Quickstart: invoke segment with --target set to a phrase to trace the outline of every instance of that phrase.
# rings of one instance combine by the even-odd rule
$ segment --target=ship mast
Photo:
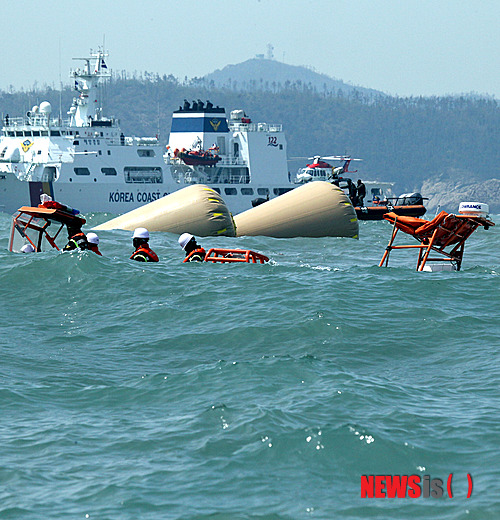
[[[76,126],[81,127],[90,125],[92,119],[100,119],[101,115],[101,110],[98,104],[97,87],[101,78],[107,78],[111,76],[104,59],[109,55],[102,48],[95,52],[90,51],[90,57],[86,58],[74,58],[72,59],[84,61],[83,68],[78,68],[70,72],[70,76],[74,81],[74,89],[80,93],[78,97],[74,98],[72,106],[68,113],[70,116],[70,126]]]

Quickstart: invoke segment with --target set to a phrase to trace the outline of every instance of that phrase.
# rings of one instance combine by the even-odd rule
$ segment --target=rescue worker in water
[[[155,252],[149,247],[149,231],[145,228],[136,228],[133,234],[133,245],[135,249],[134,253],[131,255],[130,259],[142,262],[158,262],[159,259]]]
[[[202,247],[198,245],[194,236],[188,233],[183,233],[178,240],[180,247],[185,251],[186,255],[184,262],[203,262],[206,255],[206,251]]]
[[[98,246],[99,242],[99,238],[97,234],[91,232],[87,234],[88,249],[100,256],[102,256],[102,254],[99,249]]]
[[[84,250],[89,249],[87,240],[86,235],[82,232],[81,227],[77,224],[67,224],[68,238],[68,243],[64,246],[63,251],[69,251],[77,249]]]

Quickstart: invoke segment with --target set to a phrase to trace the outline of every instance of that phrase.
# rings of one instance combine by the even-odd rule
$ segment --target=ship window
[[[79,145],[79,143],[80,145],[79,140],[74,140],[73,144],[75,145]]]
[[[117,172],[115,168],[111,168],[103,167],[102,169],[101,167],[101,172],[105,175],[117,175]]]
[[[90,172],[88,168],[82,167],[75,167],[74,170],[75,174],[78,175],[90,175]]]
[[[283,150],[283,145],[281,144],[279,144],[279,149],[282,150]]]
[[[258,188],[257,191],[258,195],[269,195],[269,189],[267,188]]]
[[[37,153],[37,154],[41,154],[42,152],[42,150],[38,150]]]
[[[100,149],[98,152],[98,155],[102,155],[102,151]]]
[[[124,170],[125,178],[125,182],[130,183],[159,183],[163,182],[162,169],[161,167],[146,167],[136,166],[134,167],[125,167]]]
[[[15,132],[13,131],[8,131],[8,135],[12,137],[15,136]]]
[[[111,155],[111,151],[109,150],[107,150],[107,154],[110,155]]]
[[[21,131],[16,131],[16,137],[23,137],[23,132]]]
[[[61,135],[60,131],[55,130],[51,130],[50,133],[51,136],[59,136]]]
[[[138,149],[137,152],[138,156],[141,157],[154,157],[155,155],[155,154],[154,150],[144,149]]]
[[[48,131],[44,130],[42,130],[41,133],[42,136],[48,136]]]
[[[225,188],[224,191],[226,195],[237,195],[237,191],[236,188]]]
[[[253,189],[251,188],[241,188],[241,194],[244,195],[253,195],[254,193]]]
[[[30,131],[25,131],[23,132],[25,137],[30,137],[32,136],[32,132]]]
[[[220,188],[214,187],[216,188],[211,188],[219,194],[221,193]]]
[[[274,194],[278,196],[288,192],[289,191],[290,191],[294,188],[274,188],[273,191]]]
[[[40,131],[36,130],[33,131],[33,136],[36,137],[40,136]]]

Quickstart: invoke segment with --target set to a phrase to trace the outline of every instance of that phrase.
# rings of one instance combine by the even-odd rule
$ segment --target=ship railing
[[[155,137],[143,137],[139,138],[135,137],[117,137],[115,138],[106,138],[105,141],[107,145],[112,146],[133,146],[135,145],[143,147],[144,146],[158,146],[159,140]]]
[[[221,156],[221,161],[217,162],[217,166],[247,166],[247,163],[243,158],[239,157],[225,156]]]
[[[159,140],[155,137],[133,137],[131,138],[127,138],[125,139],[129,139],[132,144],[136,144],[142,146],[151,146],[158,145]]]
[[[4,116],[3,123],[5,127],[24,127],[37,126],[46,127],[51,126],[49,127],[69,126],[71,120],[67,119],[57,118],[53,118],[49,120],[46,115],[40,115],[34,115],[27,117],[12,117]]]
[[[254,123],[246,123],[230,122],[229,126],[232,131],[262,132],[282,132],[282,124]]]

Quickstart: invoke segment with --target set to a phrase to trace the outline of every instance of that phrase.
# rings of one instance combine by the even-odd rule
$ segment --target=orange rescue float
[[[262,264],[269,261],[268,257],[262,254],[250,250],[232,249],[211,248],[205,256],[204,260],[205,262],[220,263],[258,263]],[[183,262],[189,262],[192,255],[196,253],[199,250],[194,250],[185,258]]]

